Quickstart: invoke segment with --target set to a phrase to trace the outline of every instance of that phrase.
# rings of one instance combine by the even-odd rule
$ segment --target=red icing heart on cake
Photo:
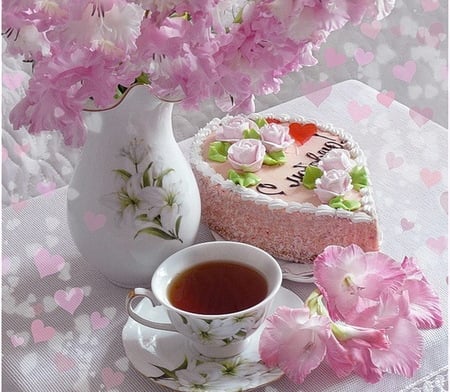
[[[289,132],[292,138],[298,143],[302,145],[306,143],[317,131],[317,126],[312,123],[302,124],[294,122],[289,125]]]

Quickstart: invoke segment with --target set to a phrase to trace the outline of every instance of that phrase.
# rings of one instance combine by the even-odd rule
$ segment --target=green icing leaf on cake
[[[368,176],[365,167],[361,166],[355,166],[350,173],[350,174],[352,181],[353,188],[357,191],[358,191],[362,188],[366,187],[368,184]]]
[[[286,156],[284,152],[282,151],[273,151],[275,152],[266,153],[264,157],[263,163],[270,166],[281,165],[286,163]]]
[[[258,176],[251,172],[239,173],[234,170],[230,169],[228,173],[228,179],[235,183],[235,184],[240,185],[244,187],[248,187],[257,185],[261,180]]]
[[[257,118],[257,119],[253,121],[256,123],[259,128],[261,128],[269,123],[267,121],[265,118]]]
[[[250,129],[248,130],[244,130],[243,133],[243,138],[246,139],[255,139],[260,140],[261,138],[260,134],[254,129]]]
[[[336,209],[340,208],[345,210],[352,211],[359,209],[361,207],[361,203],[359,201],[355,200],[351,200],[345,199],[341,196],[337,196],[333,198],[328,202],[329,206]]]
[[[213,161],[219,162],[221,163],[226,162],[228,154],[228,150],[231,144],[232,143],[221,141],[214,141],[216,142],[212,142],[209,146],[208,154],[208,158]]]
[[[303,180],[302,179],[303,184],[306,188],[311,190],[315,188],[315,181],[323,175],[323,171],[317,167],[315,166],[308,166],[305,171],[304,175]]]

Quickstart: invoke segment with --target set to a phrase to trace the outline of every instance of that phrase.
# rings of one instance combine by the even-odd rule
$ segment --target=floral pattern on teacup
[[[159,167],[159,162],[149,160],[150,147],[142,140],[133,138],[128,145],[120,149],[120,156],[124,158],[124,167],[113,171],[117,175],[119,182],[116,190],[102,198],[104,204],[115,210],[119,224],[134,227],[134,239],[143,234],[152,235],[167,240],[176,240],[183,242],[179,235],[182,218],[181,214],[180,191],[176,185],[166,181],[173,169]]]
[[[270,382],[284,374],[277,368],[271,369],[265,366],[260,360],[253,357],[240,356],[224,359],[216,359],[206,358],[197,353],[192,352],[187,354],[180,366],[175,369],[169,369],[153,364],[157,368],[164,374],[154,379],[159,383],[175,390],[188,391],[240,391]]]
[[[182,334],[188,337],[197,343],[217,347],[223,347],[244,340],[256,330],[263,322],[265,318],[265,311],[262,310],[245,313],[239,316],[209,319],[203,319],[196,317],[183,316],[174,312],[170,312],[170,318],[175,328]]]

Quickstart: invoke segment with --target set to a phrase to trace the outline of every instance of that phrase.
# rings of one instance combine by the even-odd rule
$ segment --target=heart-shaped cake
[[[277,258],[295,262],[311,263],[328,245],[358,245],[365,251],[379,250],[380,237],[368,168],[364,154],[352,138],[341,129],[288,115],[255,115],[226,116],[222,119],[216,118],[199,131],[194,138],[191,153],[191,163],[199,186],[202,204],[202,220],[215,232],[224,239],[249,243],[265,250]]]

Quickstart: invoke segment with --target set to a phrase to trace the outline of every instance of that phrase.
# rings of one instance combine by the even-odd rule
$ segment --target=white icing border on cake
[[[288,202],[267,195],[263,195],[252,189],[240,186],[218,174],[207,162],[203,160],[202,151],[202,146],[205,140],[212,132],[216,131],[223,119],[229,118],[234,116],[228,115],[221,119],[215,118],[212,120],[195,135],[192,144],[190,158],[191,164],[203,175],[211,180],[211,182],[240,195],[242,199],[265,205],[271,210],[284,209],[289,213],[298,211],[304,213],[311,213],[317,216],[335,216],[343,218],[347,218],[354,222],[370,222],[376,219],[376,213],[372,191],[372,184],[369,182],[368,186],[360,190],[361,198],[361,209],[355,212],[340,209],[336,209],[324,204],[319,206],[315,206],[310,203]],[[370,175],[364,155],[362,151],[352,137],[341,129],[335,128],[330,124],[323,124],[314,120],[307,119],[301,116],[291,116],[286,114],[278,115],[267,113],[262,114],[252,114],[248,116],[251,119],[262,118],[260,117],[277,119],[283,122],[313,123],[321,130],[337,136],[345,141],[344,147],[350,152],[351,158],[355,160],[357,164],[365,167],[370,179]]]

